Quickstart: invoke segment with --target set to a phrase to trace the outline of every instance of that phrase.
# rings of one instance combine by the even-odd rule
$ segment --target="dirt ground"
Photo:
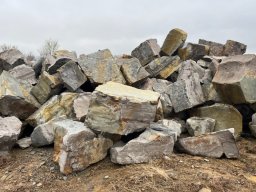
[[[256,139],[242,139],[237,142],[241,155],[239,160],[215,159],[191,156],[183,154],[176,154],[145,164],[122,166],[112,164],[108,158],[90,167],[82,172],[66,176],[59,173],[58,166],[51,161],[53,150],[51,147],[45,148],[29,148],[24,150],[18,149],[14,149],[11,154],[12,158],[0,166],[0,192],[8,192],[12,191],[23,192],[45,191],[50,192],[95,192],[101,191],[114,192],[136,192],[145,191],[149,192],[154,191],[162,192],[166,191],[191,192],[196,192],[203,188],[209,188],[213,192],[232,192],[251,192],[256,191]]]

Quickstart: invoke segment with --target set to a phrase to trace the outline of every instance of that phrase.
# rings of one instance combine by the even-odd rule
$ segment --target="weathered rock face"
[[[235,142],[235,138],[230,130],[222,130],[224,131],[215,132],[210,134],[193,137],[182,138],[178,140],[176,147],[179,151],[192,155],[205,156],[205,157],[220,158],[224,155],[228,158],[238,158],[239,156],[239,152]]]
[[[130,141],[126,144],[118,144],[113,146],[110,151],[111,159],[112,162],[120,164],[127,164],[142,163],[147,162],[152,159],[155,158],[160,158],[165,155],[169,155],[172,153],[174,144],[174,135],[167,131],[162,129],[160,130],[146,129],[139,137]]]
[[[218,69],[213,79],[213,82],[218,90],[219,90],[222,96],[226,102],[237,104],[248,103],[256,103],[256,97],[255,93],[256,89],[256,55],[240,55],[238,56],[234,56],[223,60],[221,64],[219,64]]]
[[[4,69],[5,70],[7,71],[17,66],[25,63],[24,58],[24,56],[19,50],[15,49],[11,49],[4,51],[0,53],[0,75]]]
[[[148,127],[151,121],[154,121],[156,113],[156,109],[159,101],[160,94],[158,93],[147,90],[141,90],[113,82],[109,82],[97,87],[95,91],[93,92],[91,102],[87,116],[87,122],[89,127],[98,131],[106,132],[115,134],[126,135],[133,132],[142,130]]]
[[[252,120],[249,124],[249,126],[251,133],[255,138],[256,136],[256,113],[252,115]]]
[[[170,56],[177,50],[183,46],[185,41],[186,41],[187,35],[188,34],[184,31],[180,29],[176,28],[176,29],[171,30],[167,36],[161,49],[160,55],[166,55]]]
[[[146,65],[147,64],[156,58],[159,57],[160,47],[157,43],[157,40],[155,39],[149,39],[142,43],[132,51],[131,55],[134,57],[138,58],[142,66]]]
[[[204,56],[209,54],[209,46],[205,45],[199,44],[188,43],[186,47],[185,48],[181,48],[178,50],[178,54],[180,58],[184,61],[190,59],[196,61],[200,59]]]
[[[31,96],[26,88],[21,85],[18,81],[7,72],[5,71],[4,70],[0,76],[0,114],[4,116],[15,116],[22,120],[25,119],[35,111],[36,111],[39,106],[40,106],[33,96]]]
[[[180,59],[178,56],[170,57],[165,56],[158,58],[149,63],[149,64],[145,66],[146,71],[150,74],[150,77],[158,77],[162,79],[166,79],[168,77],[173,73],[179,69],[180,65]]]
[[[31,126],[35,127],[41,124],[48,122],[49,120],[63,116],[69,117],[73,116],[72,105],[78,94],[76,93],[71,93],[67,92],[60,95],[58,95],[54,96],[50,99],[36,111],[30,116],[28,117],[27,121]]]
[[[120,83],[125,84],[125,80],[120,70],[120,66],[116,63],[118,63],[118,59],[114,59],[112,55],[109,50],[102,50],[104,51],[99,51],[95,53],[88,55],[80,57],[78,62],[83,71],[90,81],[91,83],[96,85],[103,84],[109,81],[112,81]]]
[[[188,132],[191,136],[197,136],[212,132],[214,131],[215,126],[216,122],[215,119],[210,118],[206,117],[192,117],[188,119],[187,119],[186,123]]]
[[[22,123],[19,119],[13,116],[11,117],[6,117],[4,118],[0,117],[0,151],[9,151],[14,145],[18,139],[18,137],[21,131]]]
[[[75,91],[83,84],[87,81],[87,79],[85,75],[81,70],[79,66],[78,66],[76,62],[72,61],[68,61],[68,62],[58,69],[59,75],[60,73],[60,78],[62,81],[64,85],[67,89],[71,91]]]
[[[75,119],[79,121],[83,121],[83,123],[88,113],[90,103],[92,94],[93,93],[87,92],[83,93],[81,93],[76,97],[78,98],[74,99],[73,106],[73,111],[75,115]]]
[[[224,53],[224,45],[219,43],[214,42],[201,39],[199,39],[199,44],[201,44],[209,46],[209,55],[214,56],[222,56]]]
[[[224,129],[233,128],[235,129],[235,136],[239,136],[242,131],[242,116],[237,109],[230,105],[226,104],[213,104],[215,105],[201,107],[194,109],[190,112],[191,116],[206,117],[208,117],[216,120],[216,123],[214,131],[219,131]]]
[[[44,71],[41,75],[37,84],[31,90],[31,94],[37,99],[39,103],[44,104],[51,96],[56,95],[60,93],[63,87],[62,81],[60,78],[59,74],[57,74],[51,75]]]
[[[132,58],[130,59],[118,59],[118,64],[119,62],[121,66],[121,70],[126,81],[129,85],[145,80],[150,74],[142,67],[138,59],[136,58]]]
[[[99,161],[105,158],[107,154],[108,149],[112,146],[113,142],[109,139],[103,138],[95,138],[96,135],[81,122],[77,122],[70,120],[62,120],[64,121],[55,122],[56,129],[55,130],[54,155],[54,161],[58,163],[60,167],[60,171],[64,174],[69,174],[76,171],[80,171],[85,169],[90,165]]]
[[[191,76],[190,77],[190,78],[178,80],[178,81],[172,84],[168,87],[168,93],[170,97],[174,110],[176,113],[184,110],[189,109],[205,102],[204,96],[198,75],[199,74],[195,74]]]
[[[245,53],[246,51],[247,46],[246,45],[236,41],[231,40],[227,40],[227,41],[224,47],[224,55],[226,56],[241,55]]]
[[[32,85],[36,84],[37,82],[35,75],[35,73],[32,67],[31,67],[27,65],[24,64],[20,65],[10,70],[9,73],[19,81],[22,83]]]

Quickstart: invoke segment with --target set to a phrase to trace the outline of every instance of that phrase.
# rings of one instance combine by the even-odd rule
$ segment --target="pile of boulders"
[[[131,52],[131,55],[115,56],[108,49],[100,50],[94,53],[77,57],[76,53],[65,50],[60,50],[39,60],[34,66],[28,65],[24,56],[19,50],[13,49],[0,52],[0,151],[8,151],[16,144],[23,148],[31,146],[38,147],[54,145],[54,153],[53,160],[59,164],[60,171],[65,174],[83,170],[92,164],[102,160],[109,154],[113,163],[124,164],[142,163],[178,152],[214,158],[239,158],[239,152],[236,145],[236,139],[244,132],[250,131],[256,138],[256,115],[250,120],[255,109],[256,97],[256,56],[252,54],[244,54],[246,50],[246,45],[229,39],[225,45],[200,39],[198,44],[194,43],[185,43],[188,34],[180,29],[174,29],[169,32],[161,48],[158,44],[156,39],[150,39],[143,42]]]

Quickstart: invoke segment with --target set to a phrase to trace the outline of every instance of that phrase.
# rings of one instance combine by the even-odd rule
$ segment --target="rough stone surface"
[[[250,103],[255,103],[256,101],[256,57],[255,55],[251,55],[247,54],[249,55],[244,55],[234,56],[223,60],[219,65],[216,73],[213,79],[213,82],[219,91],[226,102],[235,104]]]
[[[82,85],[87,81],[87,79],[85,75],[81,70],[79,66],[78,66],[76,62],[72,61],[68,61],[68,62],[58,69],[59,75],[60,73],[60,78],[62,81],[64,85],[67,89],[71,91],[75,91]]]
[[[35,111],[37,110],[40,105],[39,104],[34,97],[30,95],[29,91],[23,86],[13,77],[7,72],[5,71],[4,70],[0,76],[0,115],[5,116],[15,116],[23,120],[25,119]]]
[[[252,135],[255,137],[256,137],[256,126],[254,123],[253,125],[251,121],[249,124],[249,127]]]
[[[206,117],[192,117],[188,119],[187,118],[186,124],[188,132],[191,136],[197,136],[212,132],[214,131],[215,126],[216,122],[215,119],[210,118]]]
[[[224,47],[224,55],[226,56],[241,55],[245,53],[246,51],[247,46],[246,45],[236,41],[231,40],[227,40],[227,41]]]
[[[30,137],[24,137],[26,138],[19,139],[16,143],[20,148],[25,149],[31,146],[32,142]]]
[[[180,58],[184,61],[190,59],[196,61],[200,59],[204,56],[209,54],[209,46],[205,45],[199,44],[188,43],[186,47],[185,48],[181,48],[178,50],[178,54]]]
[[[4,51],[0,53],[0,75],[2,71],[5,70],[7,71],[17,66],[25,63],[24,58],[24,56],[19,50],[15,49],[11,49]]]
[[[81,93],[76,97],[78,98],[74,99],[73,106],[73,111],[75,115],[75,119],[79,121],[84,121],[88,113],[90,103],[92,94],[93,93],[87,92],[83,93]]]
[[[109,82],[105,84],[97,87],[95,91],[93,92],[91,102],[87,116],[88,126],[93,129],[100,131],[105,132],[116,134],[125,135],[136,131],[140,131],[148,127],[151,121],[154,121],[156,114],[156,110],[159,100],[160,94],[158,93],[147,90],[141,90],[113,82]]]
[[[83,59],[90,58],[97,60],[103,60],[113,58],[113,56],[110,50],[108,49],[102,49],[104,50],[100,50],[94,53],[93,53],[86,55],[84,54],[80,55],[79,59]]]
[[[224,131],[220,131],[205,135],[198,136],[196,137],[192,137],[182,138],[178,140],[176,147],[179,151],[192,155],[205,156],[205,157],[220,158],[224,155],[228,158],[238,158],[239,156],[239,152],[235,142],[235,139],[232,133],[232,130],[222,130]]]
[[[27,65],[24,64],[20,65],[10,70],[9,73],[18,80],[22,83],[29,84],[29,85],[33,85],[37,83],[36,76],[35,78],[35,73],[32,67],[31,67]]]
[[[142,43],[132,51],[131,55],[134,57],[138,58],[142,66],[146,65],[147,64],[156,58],[159,57],[160,47],[157,43],[157,40],[155,39],[149,39]]]
[[[154,158],[160,158],[165,155],[169,155],[172,153],[174,144],[174,134],[169,132],[164,129],[155,130],[153,129],[146,129],[139,137],[134,139],[130,141],[126,144],[118,144],[113,146],[110,151],[111,161],[115,163],[122,164],[127,164],[142,163],[147,162],[153,159]]]
[[[132,84],[145,80],[150,74],[144,69],[137,58],[133,58],[129,59],[119,59],[118,62],[121,63],[121,70],[125,79],[126,79],[127,84],[131,85]]]
[[[219,131],[224,129],[233,128],[235,129],[235,136],[239,136],[242,131],[242,116],[237,109],[230,105],[226,104],[213,104],[215,105],[201,107],[194,109],[190,112],[190,116],[206,117],[211,118],[216,120],[216,123],[214,131]]]
[[[31,94],[37,99],[39,103],[43,104],[51,97],[60,93],[63,87],[62,81],[61,80],[59,74],[57,74],[51,75],[46,72],[43,72],[40,76],[37,85],[34,86],[31,90]]]
[[[209,55],[212,56],[222,56],[224,53],[224,45],[220,43],[209,41],[201,39],[199,39],[199,44],[201,44],[209,46]]]
[[[176,28],[176,29],[171,30],[167,36],[164,42],[162,48],[161,46],[161,50],[160,54],[162,55],[166,55],[170,56],[173,55],[174,52],[183,46],[185,42],[187,37],[187,33],[184,31],[180,29]]]
[[[173,73],[179,69],[180,65],[180,59],[178,56],[170,57],[165,56],[158,58],[149,63],[149,64],[145,66],[146,71],[150,74],[150,77],[158,77],[162,79],[166,79],[168,77]]]
[[[18,139],[19,135],[21,131],[22,123],[19,119],[13,116],[11,117],[4,117],[6,118],[0,117],[0,151],[9,151],[14,145]]]

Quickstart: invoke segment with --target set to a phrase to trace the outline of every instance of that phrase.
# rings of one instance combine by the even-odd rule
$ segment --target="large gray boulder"
[[[185,48],[181,48],[178,50],[178,54],[181,59],[181,60],[185,61],[186,60],[191,59],[195,61],[196,61],[209,54],[209,46],[200,44],[188,43],[186,47]]]
[[[149,126],[150,122],[154,121],[156,114],[157,107],[159,100],[160,94],[152,91],[146,90],[142,90],[138,89],[118,83],[113,82],[109,82],[105,84],[98,86],[94,92],[93,91],[91,102],[87,116],[87,120],[88,126],[92,129],[99,131],[104,132],[115,134],[126,135],[132,132],[141,131]]]
[[[224,55],[226,56],[241,55],[245,53],[246,51],[247,46],[245,44],[235,41],[231,40],[227,40],[225,45],[224,46]]]
[[[9,71],[11,69],[17,66],[25,63],[24,58],[24,56],[19,50],[15,49],[8,49],[10,50],[6,50],[0,53],[0,74],[1,74],[3,70]]]
[[[197,136],[202,135],[208,133],[210,133],[214,131],[216,122],[215,119],[210,118],[206,117],[192,117],[188,119],[187,118],[186,125],[187,129],[189,134],[192,136]]]
[[[222,56],[224,53],[223,54],[224,50],[224,46],[223,44],[211,41],[203,40],[204,39],[199,39],[199,44],[201,44],[209,46],[209,55],[212,56]]]
[[[239,152],[237,147],[236,144],[234,136],[232,132],[235,130],[231,129],[229,130],[224,130],[208,134],[195,137],[180,138],[177,142],[175,147],[178,151],[186,153],[192,155],[208,157],[217,158],[222,158],[220,157],[224,156],[227,158],[238,158],[239,156]]]
[[[157,40],[155,39],[149,39],[147,40],[139,45],[139,46],[134,49],[131,53],[132,56],[138,58],[142,66],[146,65],[147,64],[156,58],[159,57],[160,47],[157,43]]]

